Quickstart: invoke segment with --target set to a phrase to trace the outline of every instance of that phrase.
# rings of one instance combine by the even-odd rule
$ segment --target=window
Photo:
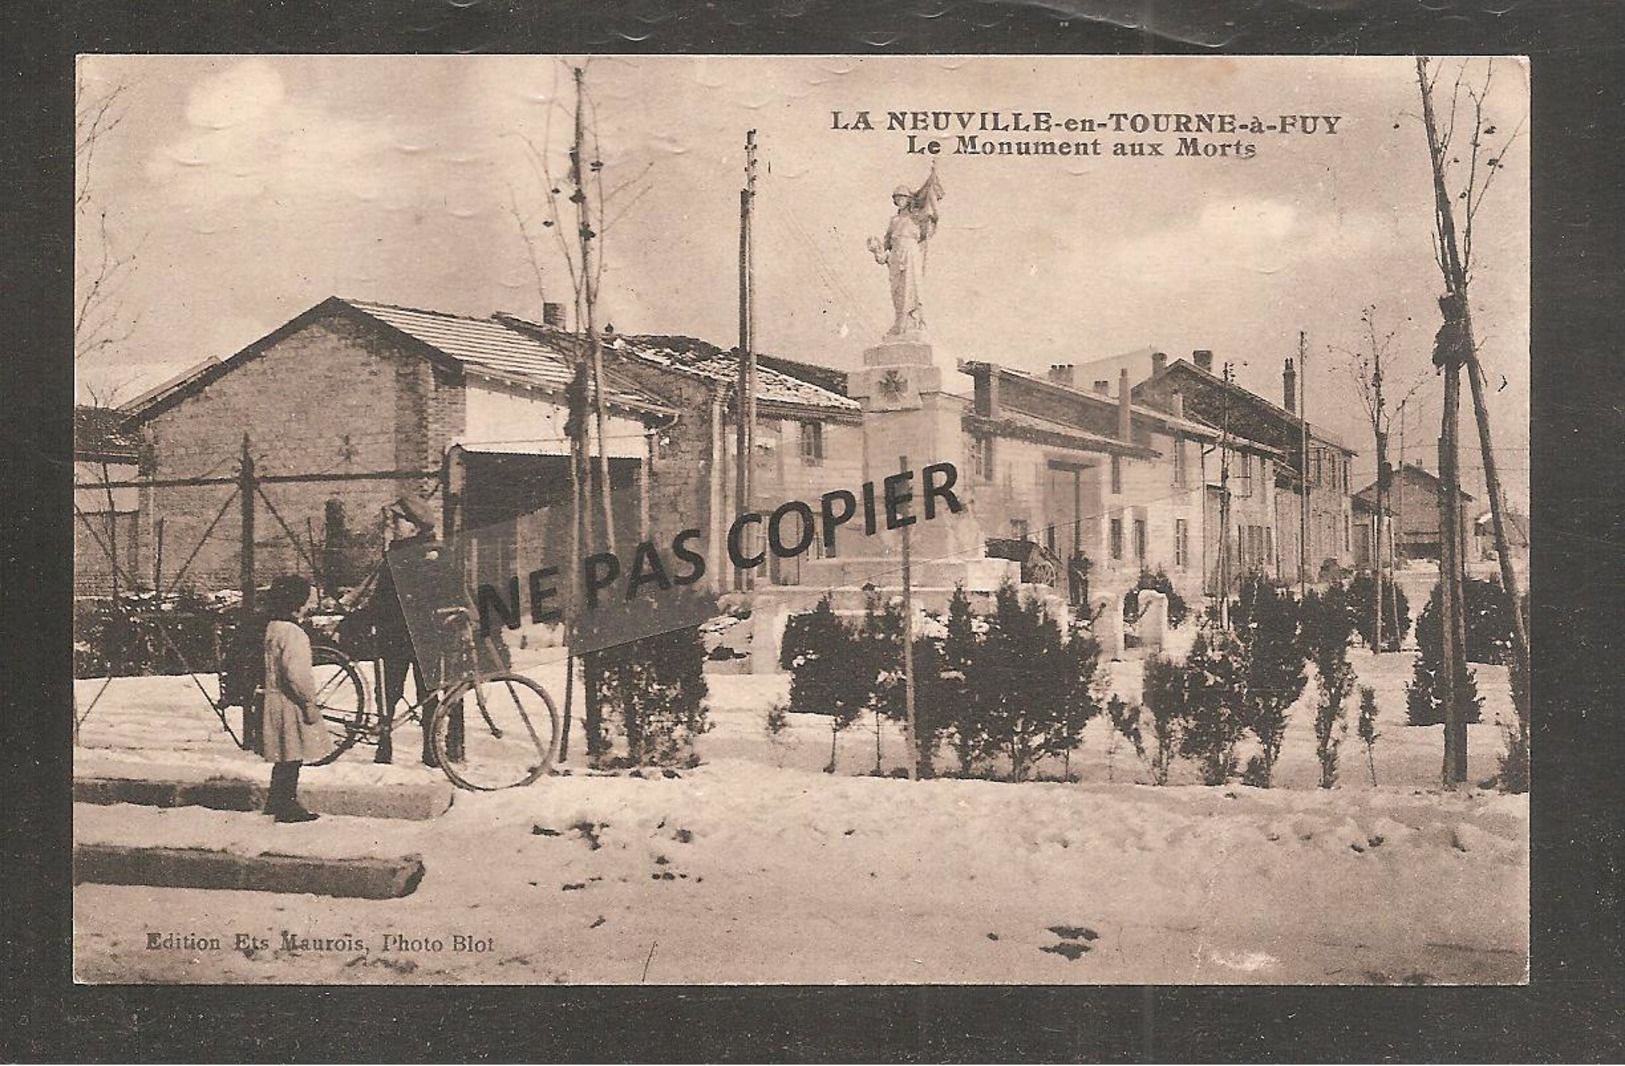
[[[1263,526],[1248,526],[1248,557],[1250,561],[1250,568],[1254,570],[1263,569],[1266,562],[1264,548]]]
[[[1245,527],[1238,524],[1236,531],[1236,546],[1238,571],[1244,572],[1248,569],[1249,563],[1245,534]]]
[[[1133,524],[1134,550],[1135,558],[1143,563],[1147,554],[1147,524],[1145,519],[1134,519]]]
[[[968,438],[966,459],[973,478],[979,482],[989,483],[995,481],[994,450],[994,438],[986,436],[972,435]]]
[[[1233,479],[1236,484],[1232,494],[1241,497],[1250,497],[1252,493],[1252,456],[1246,453],[1239,453],[1237,457],[1238,462],[1233,466]]]
[[[1260,561],[1264,567],[1270,569],[1275,569],[1275,555],[1273,541],[1273,528],[1266,525],[1263,529],[1263,550],[1264,558]]]
[[[1010,520],[1012,538],[1019,540],[1027,540],[1029,535],[1029,523],[1027,519],[1016,518]]]
[[[1181,437],[1175,437],[1173,443],[1173,483],[1175,487],[1185,487],[1187,483],[1186,456],[1186,441]]]
[[[1112,560],[1121,560],[1123,556],[1123,520],[1119,518],[1111,518],[1109,525],[1109,555]]]
[[[1350,516],[1345,513],[1344,518],[1344,541],[1343,550],[1347,552],[1351,551],[1352,534],[1351,531],[1352,525]]]
[[[1190,559],[1189,550],[1189,525],[1187,519],[1175,519],[1174,552],[1176,567],[1182,569],[1188,567]]]
[[[1122,494],[1122,468],[1120,456],[1112,455],[1110,461],[1110,491],[1114,494]]]
[[[802,422],[800,426],[800,452],[804,465],[817,466],[821,465],[824,457],[823,427],[821,422]]]

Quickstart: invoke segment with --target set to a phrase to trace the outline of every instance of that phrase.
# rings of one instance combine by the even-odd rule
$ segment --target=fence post
[[[255,544],[255,499],[257,492],[257,481],[249,436],[245,433],[242,441],[238,491],[241,509],[240,563],[241,617],[243,626],[252,624],[256,609]],[[248,751],[263,752],[263,703],[251,697],[244,706],[243,741]]]

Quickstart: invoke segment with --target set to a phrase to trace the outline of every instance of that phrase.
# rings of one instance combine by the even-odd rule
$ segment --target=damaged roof
[[[725,350],[700,339],[681,335],[646,335],[613,333],[602,338],[606,348],[624,356],[718,384],[732,386],[739,378],[738,350]],[[779,367],[804,366],[830,386],[845,381],[839,372],[759,354],[757,369],[757,402],[796,408],[810,408],[822,413],[856,416],[862,411],[859,403],[834,389],[785,371]],[[497,315],[501,321],[517,325],[538,338],[553,336],[565,338],[574,334],[508,315]]]

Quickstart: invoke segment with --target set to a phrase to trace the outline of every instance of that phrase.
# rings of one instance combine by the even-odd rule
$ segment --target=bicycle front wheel
[[[332,647],[318,644],[312,648],[313,668],[317,689],[316,699],[330,746],[323,758],[309,761],[311,765],[320,766],[330,764],[356,743],[366,730],[367,705],[365,684],[353,662],[342,652]]]
[[[464,683],[451,692],[436,710],[431,724],[434,754],[450,781],[467,790],[488,791],[527,785],[544,775],[553,763],[558,746],[561,719],[553,702],[541,685],[519,674],[501,674]]]

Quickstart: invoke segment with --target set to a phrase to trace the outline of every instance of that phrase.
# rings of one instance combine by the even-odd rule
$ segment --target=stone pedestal
[[[1109,661],[1123,659],[1125,650],[1124,625],[1121,598],[1109,596],[1095,601],[1093,608],[1096,620],[1093,627],[1093,633],[1100,645],[1102,658]]]
[[[1137,608],[1139,612],[1136,624],[1136,633],[1140,646],[1148,652],[1161,651],[1165,643],[1168,619],[1168,600],[1166,594],[1150,589],[1141,589],[1138,594]]]
[[[981,533],[967,508],[956,516],[939,506],[936,518],[925,520],[919,471],[927,465],[952,462],[959,475],[954,491],[962,501],[968,498],[970,471],[965,468],[961,401],[943,391],[957,371],[945,367],[932,346],[921,338],[891,338],[863,352],[863,368],[848,375],[848,394],[863,406],[864,479],[875,482],[878,495],[884,478],[901,470],[903,456],[915,474],[911,511],[918,521],[910,528],[912,560],[918,563],[966,563],[983,557]],[[901,532],[880,532],[861,547],[863,555],[887,562],[888,568],[900,562]]]

